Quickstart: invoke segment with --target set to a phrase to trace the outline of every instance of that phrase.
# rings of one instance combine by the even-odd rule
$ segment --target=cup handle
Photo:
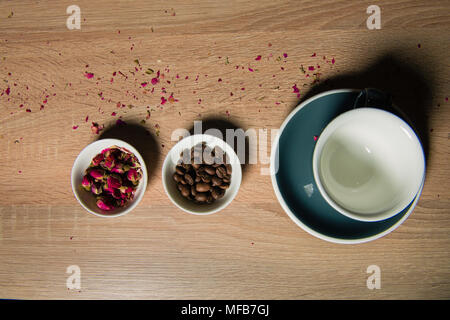
[[[392,99],[391,95],[380,90],[373,88],[364,88],[359,94],[356,99],[354,105],[354,109],[359,108],[366,107],[373,108],[392,109]]]

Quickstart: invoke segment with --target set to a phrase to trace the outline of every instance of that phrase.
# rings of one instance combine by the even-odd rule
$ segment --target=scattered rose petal
[[[261,60],[262,56],[260,55],[259,55],[254,59],[257,61]]]
[[[75,130],[80,126],[76,125],[71,128],[74,130]]]
[[[86,72],[85,75],[86,78],[89,79],[90,79],[94,77],[94,73]]]
[[[164,105],[167,101],[168,100],[163,97],[161,97],[161,105]]]
[[[293,90],[293,93],[299,93],[299,89],[295,83],[293,87],[292,86]]]
[[[310,71],[314,71],[315,69],[315,67],[313,66],[309,66],[308,69]]]
[[[144,89],[146,87],[148,83],[147,82],[143,82],[142,84],[141,82],[141,85]]]
[[[283,53],[283,57],[286,58],[288,57],[287,53]]]
[[[159,81],[159,79],[155,77],[154,79],[153,77],[151,81],[152,85],[156,85]]]

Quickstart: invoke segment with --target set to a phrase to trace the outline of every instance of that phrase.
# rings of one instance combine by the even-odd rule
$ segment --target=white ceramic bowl
[[[314,179],[321,194],[332,207],[341,213],[351,218],[362,221],[379,221],[392,217],[401,211],[411,203],[419,192],[425,173],[425,159],[422,147],[418,137],[408,124],[393,114],[379,109],[369,108],[358,108],[343,113],[330,122],[322,132],[315,147],[313,157],[313,167]]]
[[[94,142],[85,147],[80,153],[74,162],[71,174],[71,182],[74,195],[83,208],[87,210],[88,212],[101,217],[117,217],[127,214],[135,208],[141,200],[146,189],[147,183],[147,171],[144,159],[134,147],[123,141],[116,139],[102,139]],[[97,207],[94,196],[81,188],[82,181],[85,171],[89,166],[93,158],[103,150],[112,146],[123,147],[135,155],[141,164],[142,172],[142,177],[135,192],[135,197],[123,207],[114,209],[113,211],[104,211]]]
[[[230,204],[238,192],[242,178],[242,171],[239,159],[232,147],[223,140],[211,135],[201,134],[196,134],[184,138],[177,143],[168,153],[163,164],[162,171],[162,180],[165,191],[169,198],[177,207],[186,212],[199,215],[206,215],[218,212]],[[186,149],[190,149],[194,146],[204,141],[210,148],[219,147],[228,155],[232,170],[230,185],[226,191],[224,196],[210,204],[198,204],[183,197],[179,191],[176,183],[173,179],[173,175],[175,171],[176,164],[180,158],[180,153]]]

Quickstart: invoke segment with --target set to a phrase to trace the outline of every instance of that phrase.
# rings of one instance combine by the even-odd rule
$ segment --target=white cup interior
[[[425,170],[425,160],[421,144],[413,130],[400,118],[388,112],[372,108],[359,108],[347,112],[334,119],[323,131],[318,140],[314,151],[313,162],[314,178],[321,194],[335,209],[345,215],[358,220],[367,221],[376,221],[386,219],[400,212],[413,201],[421,185]]]
[[[223,140],[211,135],[198,134],[186,137],[178,142],[169,152],[164,162],[162,170],[162,177],[164,189],[172,202],[179,208],[189,213],[201,215],[211,214],[219,211],[226,207],[231,202],[238,192],[241,183],[242,175],[242,171],[239,159],[231,146]],[[223,197],[210,204],[199,204],[183,197],[179,191],[176,183],[173,179],[177,162],[180,160],[180,153],[186,149],[190,149],[194,146],[204,141],[210,148],[219,147],[228,155],[232,170],[230,185]]]

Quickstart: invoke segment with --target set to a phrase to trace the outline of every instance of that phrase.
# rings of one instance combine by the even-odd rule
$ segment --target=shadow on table
[[[245,136],[246,129],[234,122],[220,117],[210,117],[201,120],[201,127],[196,130],[195,123],[189,130],[190,135],[204,133],[211,134],[224,140],[231,145],[238,156],[242,167],[242,175],[244,179],[246,169],[249,163],[249,157],[250,153],[248,136]],[[228,131],[229,138],[227,135],[227,129],[232,129]]]
[[[429,74],[415,65],[408,64],[399,57],[392,53],[387,53],[366,69],[358,72],[345,73],[325,80],[313,86],[304,96],[302,100],[303,101],[317,94],[328,90],[345,88],[352,89],[377,88],[391,94],[394,105],[409,119],[422,142],[426,159],[428,159],[429,143],[428,110],[431,106],[433,91],[433,84],[429,79]]]
[[[126,142],[133,146],[140,153],[144,160],[147,168],[148,184],[150,183],[150,179],[154,176],[157,162],[158,162],[160,153],[159,146],[154,136],[143,126],[139,124],[127,121],[127,123],[115,125],[102,131],[98,140],[109,138],[118,139]]]

